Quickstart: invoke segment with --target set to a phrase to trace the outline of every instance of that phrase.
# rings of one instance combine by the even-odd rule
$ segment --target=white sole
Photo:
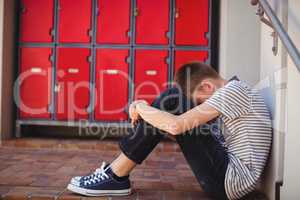
[[[131,194],[131,189],[117,190],[91,190],[82,188],[72,184],[69,184],[67,187],[67,189],[75,193],[76,193],[87,196],[126,196]]]

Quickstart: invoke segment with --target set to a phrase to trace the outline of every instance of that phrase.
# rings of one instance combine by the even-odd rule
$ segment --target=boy
[[[254,190],[263,170],[267,160],[272,140],[270,116],[260,94],[245,83],[236,79],[228,81],[221,78],[213,68],[203,63],[187,63],[180,68],[175,77],[175,82],[180,86],[169,89],[160,95],[150,107],[145,101],[134,101],[130,107],[130,114],[132,121],[136,126],[134,130],[120,141],[121,155],[109,165],[104,165],[89,176],[74,177],[68,187],[71,191],[85,195],[93,196],[110,195],[126,195],[131,192],[129,174],[137,164],[141,164],[161,139],[164,133],[174,136],[180,146],[187,161],[203,189],[215,199],[237,199],[242,197]],[[206,123],[219,119],[224,127],[224,131],[221,137],[211,129],[203,131],[204,126],[213,127]]]

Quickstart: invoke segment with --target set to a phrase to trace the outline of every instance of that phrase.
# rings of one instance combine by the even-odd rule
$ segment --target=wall
[[[273,30],[265,24],[261,23],[261,67],[259,87],[263,89],[266,98],[265,98],[273,117],[273,144],[269,164],[266,169],[265,177],[263,185],[263,188],[268,195],[270,199],[275,199],[278,194],[276,196],[276,182],[283,182],[283,177],[284,141],[286,133],[286,100],[287,86],[286,82],[287,76],[287,55],[285,50],[280,41],[278,44],[278,54],[275,56],[272,51],[273,39],[270,35],[272,34]],[[287,29],[287,1],[269,0],[270,4],[285,27]]]
[[[287,96],[287,133],[285,139],[286,140],[284,166],[285,164],[284,173],[284,182],[283,186],[281,190],[281,199],[286,200],[284,199],[292,200],[296,199],[300,199],[300,190],[299,192],[300,184],[299,182],[300,178],[300,172],[299,174],[300,164],[299,156],[300,148],[300,129],[299,125],[300,119],[300,104],[299,106],[300,94],[299,90],[300,82],[300,72],[298,71],[290,58],[288,58],[287,83],[287,89],[288,87]],[[300,0],[289,0],[288,7],[288,31],[291,37],[298,49],[300,51],[300,12],[299,14],[300,6]]]
[[[0,0],[0,93],[1,95],[2,87],[2,83],[1,85],[2,80],[2,76],[3,62],[3,27],[4,11],[4,0]],[[1,106],[2,99],[1,97],[0,100],[0,104]],[[2,138],[2,136],[1,138],[2,134],[0,134],[0,142]],[[1,121],[0,119],[0,127],[2,127]],[[0,118],[1,119],[1,116]]]
[[[284,139],[286,131],[286,113],[287,73],[287,58],[286,53],[279,42],[279,50],[276,57],[271,50],[273,43],[273,38],[271,37],[272,29],[261,23],[256,15],[257,7],[251,6],[250,1],[228,0],[221,0],[221,6],[220,37],[220,74],[226,78],[229,78],[234,75],[238,75],[242,79],[248,82],[261,90],[267,104],[272,115],[273,120],[274,134],[273,146],[270,159],[269,164],[266,168],[261,188],[266,192],[270,199],[275,199],[276,193],[275,189],[276,182],[283,180],[283,165]],[[272,0],[270,2],[284,24],[287,28],[287,1]]]
[[[275,190],[274,185],[276,181],[282,181],[283,185],[280,189],[280,198],[284,200],[292,200],[300,198],[299,184],[300,176],[299,170],[300,164],[298,153],[300,150],[300,131],[299,124],[300,108],[299,103],[300,95],[299,91],[300,79],[300,74],[291,60],[287,55],[284,47],[279,42],[279,52],[277,56],[274,56],[271,51],[272,43],[272,38],[270,37],[271,29],[262,24],[261,37],[261,82],[260,86],[264,88],[269,88],[269,93],[268,100],[271,106],[273,114],[274,137],[272,153],[272,158],[268,167],[266,176],[265,189],[269,195],[270,199],[275,199]],[[296,46],[300,49],[300,2],[297,0],[287,0],[283,1],[275,0],[269,0],[269,2],[287,30]]]
[[[16,29],[15,25],[16,23],[16,0],[0,0],[0,6],[3,10],[0,14],[2,16],[3,26],[0,26],[0,29],[3,33],[3,41],[1,46],[2,50],[2,60],[0,63],[0,93],[1,98],[0,105],[0,129],[1,139],[8,139],[14,135],[14,124],[15,114],[13,96],[13,89],[14,79],[17,63],[15,58],[16,52],[16,41],[15,43]]]
[[[257,19],[255,12],[249,1],[233,0],[221,0],[220,35],[220,50],[219,54],[220,56],[219,60],[220,60],[219,66],[221,75],[228,79],[237,74],[242,79],[253,85],[254,85],[259,81],[260,69],[260,23]]]

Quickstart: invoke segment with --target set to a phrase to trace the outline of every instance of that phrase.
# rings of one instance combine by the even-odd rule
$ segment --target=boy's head
[[[181,88],[185,95],[193,100],[197,103],[202,103],[212,95],[218,88],[222,87],[223,80],[215,70],[210,66],[204,63],[197,62],[188,63],[183,65],[177,72],[175,76],[175,81]]]

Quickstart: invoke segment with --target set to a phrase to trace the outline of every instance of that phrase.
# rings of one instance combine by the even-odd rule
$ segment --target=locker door
[[[97,14],[98,15],[97,36],[97,43],[114,44],[129,44],[129,35],[128,35],[130,28],[130,8],[131,10],[130,0],[98,0],[98,6],[99,10]]]
[[[78,43],[86,43],[90,42],[91,17],[92,9],[92,0],[59,0],[59,42],[72,43],[70,42]]]
[[[142,99],[146,100],[150,103],[165,89],[167,85],[168,75],[168,68],[167,59],[169,55],[167,50],[136,50],[135,55],[135,99]]]
[[[129,79],[128,74],[128,70],[129,66],[127,62],[127,59],[129,55],[129,50],[123,49],[97,49],[96,80],[95,86],[96,84],[95,115],[95,119],[98,120],[110,121],[121,120],[127,120],[127,114],[125,111],[128,101],[128,83]]]
[[[22,6],[20,17],[20,42],[52,42],[52,34],[51,34],[53,26],[53,0],[44,0],[40,1],[32,0],[21,0],[21,8]]]
[[[208,45],[208,40],[205,35],[209,30],[209,0],[176,0],[175,26],[175,41],[176,45]]]
[[[50,58],[52,52],[51,48],[21,48],[20,53],[20,65],[19,84],[20,90],[19,103],[20,118],[41,118],[46,119],[50,118],[50,113],[48,109],[51,101],[51,78],[52,64]]]
[[[169,10],[170,6],[169,4],[169,0],[137,0],[136,3],[135,15],[136,17],[136,44],[168,44],[169,20]]]
[[[56,78],[57,81],[56,86],[56,90],[57,94],[56,97],[57,101],[56,108],[57,119],[62,120],[73,120],[84,119],[88,118],[89,95],[90,65],[88,59],[90,55],[90,50],[82,48],[58,48],[58,60]]]
[[[208,52],[204,51],[194,51],[188,50],[190,51],[184,50],[176,50],[175,53],[175,72],[183,65],[189,62],[197,61],[201,62],[205,62],[207,60],[208,56]]]

